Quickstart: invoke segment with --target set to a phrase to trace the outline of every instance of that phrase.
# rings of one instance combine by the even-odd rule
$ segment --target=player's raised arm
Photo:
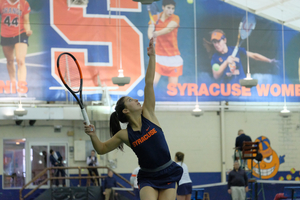
[[[147,114],[153,115],[155,107],[155,97],[153,85],[155,72],[155,63],[156,65],[155,56],[155,51],[153,43],[153,38],[152,38],[149,43],[149,47],[147,47],[147,51],[149,58],[149,62],[145,78],[144,100],[143,109],[143,113],[144,115]]]

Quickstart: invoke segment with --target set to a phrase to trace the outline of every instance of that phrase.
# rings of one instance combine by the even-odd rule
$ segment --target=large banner
[[[300,39],[299,32],[284,26],[284,48],[282,44],[282,25],[250,13],[246,16],[246,11],[235,7],[219,0],[197,0],[195,9],[194,4],[184,0],[160,0],[150,7],[130,0],[89,0],[85,7],[83,0],[26,0],[19,0],[13,4],[7,0],[1,5],[1,40],[2,50],[0,54],[0,97],[16,97],[21,96],[38,100],[51,101],[65,101],[68,97],[59,78],[56,68],[56,60],[60,53],[69,52],[75,55],[83,70],[84,84],[84,101],[95,101],[100,100],[103,92],[99,87],[107,87],[111,96],[115,100],[124,95],[128,95],[139,100],[143,100],[144,79],[148,64],[147,47],[151,37],[155,37],[156,55],[155,93],[157,101],[167,101],[190,102],[195,101],[197,96],[200,101],[224,101],[277,102],[282,102],[285,95],[288,102],[294,102],[299,101],[300,92],[299,75]],[[258,86],[251,88],[240,87],[239,80],[245,78],[249,70],[252,78],[258,79]],[[113,85],[112,77],[117,77],[121,68],[124,75],[131,78],[130,84],[122,86]],[[14,28],[19,30],[17,35],[7,34]],[[245,32],[238,35],[242,28]]]

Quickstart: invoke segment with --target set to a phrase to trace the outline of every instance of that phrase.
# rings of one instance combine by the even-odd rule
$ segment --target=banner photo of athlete
[[[103,88],[107,87],[113,101],[124,95],[143,100],[144,78],[147,68],[148,58],[146,48],[150,38],[155,38],[156,59],[155,88],[156,101],[185,102],[194,102],[198,96],[199,101],[221,101],[282,102],[285,95],[288,102],[299,102],[300,90],[299,77],[300,37],[299,32],[284,26],[285,40],[285,85],[283,79],[282,43],[281,26],[282,25],[248,12],[249,25],[245,23],[246,11],[218,0],[196,0],[196,27],[194,27],[194,5],[186,1],[172,0],[161,0],[147,6],[131,0],[89,0],[87,4],[83,1],[63,0],[59,1],[51,0],[40,1],[36,0],[19,0],[24,6],[14,8],[7,0],[2,0],[7,3],[1,6],[1,36],[5,38],[5,27],[15,28],[17,20],[29,20],[30,26],[20,27],[18,34],[23,41],[18,42],[14,50],[24,52],[25,58],[16,53],[14,58],[4,50],[10,49],[11,43],[7,46],[1,37],[2,50],[0,54],[0,98],[15,97],[33,98],[37,100],[50,101],[64,101],[71,98],[63,88],[56,69],[56,61],[59,54],[63,52],[69,52],[75,55],[82,69],[84,88],[84,101],[96,101],[101,100]],[[252,78],[258,79],[258,85],[250,89],[239,86],[239,79],[245,78],[247,73],[247,55],[249,59],[250,69]],[[111,78],[119,76],[119,70],[123,70],[124,76],[131,78],[130,83],[123,86],[114,85]],[[248,51],[246,40],[248,36],[249,46]],[[17,36],[12,35],[8,42]],[[244,29],[246,33],[241,33],[240,29]],[[246,32],[252,30],[250,35]]]

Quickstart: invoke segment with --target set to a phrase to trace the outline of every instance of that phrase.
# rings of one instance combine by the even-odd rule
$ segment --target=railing
[[[73,179],[79,179],[79,186],[81,186],[81,180],[84,179],[89,179],[98,178],[103,179],[107,177],[105,176],[82,176],[81,173],[81,169],[89,169],[98,168],[110,170],[117,176],[121,179],[127,183],[131,186],[132,186],[130,182],[126,179],[120,175],[109,168],[107,167],[98,166],[94,167],[90,166],[85,166],[87,167],[52,167],[46,168],[42,171],[29,182],[20,189],[19,194],[19,198],[20,200],[24,200],[32,194],[42,186],[49,181],[50,181],[50,188],[52,188],[52,180]],[[30,185],[42,176],[49,171],[53,170],[54,169],[78,169],[78,175],[80,176],[68,177],[53,177],[51,173],[49,173],[50,175],[50,177],[48,177],[44,180],[32,190],[22,197],[22,193],[24,189]],[[117,185],[121,187],[122,188],[127,188],[121,184],[117,182]],[[134,196],[135,195],[133,192],[129,191],[127,192],[133,195]]]

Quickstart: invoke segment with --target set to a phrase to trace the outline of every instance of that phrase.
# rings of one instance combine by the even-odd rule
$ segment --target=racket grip
[[[86,125],[90,125],[90,122],[86,111],[84,107],[83,109],[81,109],[82,114],[85,122],[86,122]],[[93,129],[90,130],[93,131]]]
[[[238,47],[236,46],[233,51],[232,54],[233,57],[235,57],[238,51]]]

